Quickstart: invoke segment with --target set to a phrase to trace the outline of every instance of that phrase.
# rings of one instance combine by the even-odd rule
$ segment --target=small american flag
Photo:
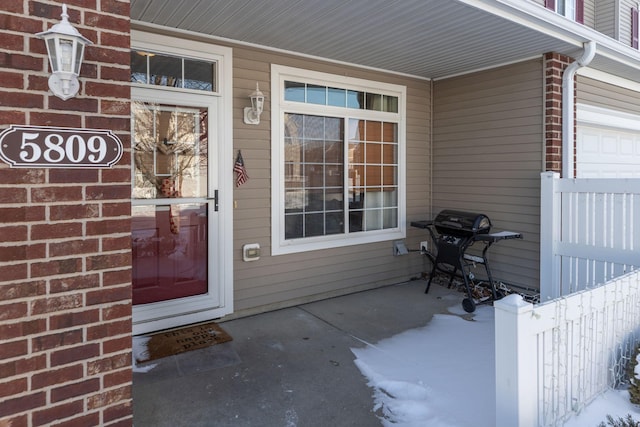
[[[240,150],[238,152],[233,169],[236,174],[236,186],[238,187],[245,183],[249,179]]]

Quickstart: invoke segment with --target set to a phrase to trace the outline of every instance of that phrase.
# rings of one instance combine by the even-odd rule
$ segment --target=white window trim
[[[271,69],[271,113],[272,145],[271,150],[272,186],[272,246],[271,251],[272,255],[278,255],[372,243],[406,238],[406,87],[404,86],[343,76],[272,64]],[[285,240],[284,235],[285,225],[284,209],[284,110],[302,114],[315,114],[330,115],[332,110],[340,108],[342,116],[347,109],[338,107],[322,106],[284,100],[284,80],[297,81],[328,86],[342,87],[350,89],[371,92],[398,97],[398,113],[378,112],[366,110],[363,114],[372,119],[391,120],[398,122],[398,228],[359,232],[350,234],[346,231],[342,234]]]
[[[559,4],[559,0],[556,0],[555,4],[555,8],[557,13],[570,19],[575,21],[576,17],[576,1],[574,0],[564,0],[565,2],[565,10],[563,11],[558,11]]]

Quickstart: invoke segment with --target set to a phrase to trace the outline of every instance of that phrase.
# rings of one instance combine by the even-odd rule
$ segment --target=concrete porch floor
[[[407,330],[426,325],[434,314],[447,312],[447,308],[461,303],[463,294],[439,285],[432,285],[429,294],[423,294],[427,281],[418,280],[410,282],[325,300],[262,314],[218,323],[233,337],[233,341],[146,363],[158,365],[147,373],[133,373],[134,426],[139,427],[221,426],[302,427],[381,426],[373,409],[372,389],[353,362],[355,358],[350,349],[363,347]]]

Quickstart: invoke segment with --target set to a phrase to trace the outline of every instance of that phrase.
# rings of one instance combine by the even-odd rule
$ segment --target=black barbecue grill
[[[462,303],[464,310],[469,313],[475,311],[475,303],[469,281],[473,276],[468,270],[469,265],[480,264],[484,265],[490,287],[492,299],[487,301],[499,299],[502,295],[496,290],[487,259],[487,251],[492,244],[501,240],[523,238],[521,233],[506,231],[491,233],[491,221],[486,215],[477,213],[453,210],[443,210],[432,220],[411,222],[412,226],[428,230],[435,244],[437,251],[435,256],[426,253],[431,259],[433,265],[425,292],[427,294],[437,270],[449,275],[449,288],[458,270],[462,275],[467,296]],[[481,257],[465,253],[475,242],[481,242],[484,244]]]

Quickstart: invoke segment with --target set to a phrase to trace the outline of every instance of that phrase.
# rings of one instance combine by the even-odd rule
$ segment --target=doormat
[[[213,322],[209,323],[194,325],[178,329],[160,332],[149,336],[147,341],[143,345],[144,349],[135,353],[136,362],[140,363],[162,358],[182,353],[193,350],[205,348],[213,345],[231,341],[232,337],[218,325]]]

